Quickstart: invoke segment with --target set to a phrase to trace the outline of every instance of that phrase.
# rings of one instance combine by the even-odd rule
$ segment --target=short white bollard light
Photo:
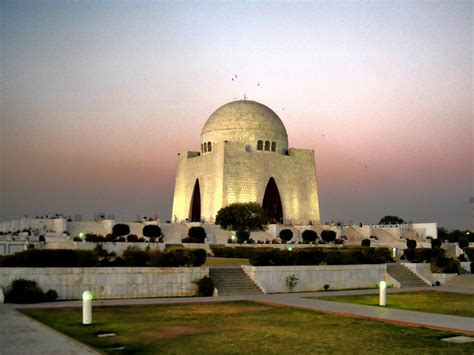
[[[382,306],[386,306],[386,282],[384,281],[380,281],[379,286],[379,305]]]
[[[91,291],[84,291],[82,296],[83,300],[83,325],[88,325],[92,324],[92,303],[93,295]]]

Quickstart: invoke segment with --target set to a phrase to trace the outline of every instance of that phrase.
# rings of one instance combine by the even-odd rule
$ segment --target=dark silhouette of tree
[[[162,235],[160,226],[155,225],[145,225],[143,228],[143,235],[153,241],[157,238],[158,238]]]
[[[112,229],[112,235],[115,237],[124,236],[130,234],[130,228],[128,225],[124,224],[115,224]]]
[[[401,224],[405,223],[404,220],[396,216],[394,216],[386,215],[388,216],[384,216],[379,222],[379,224],[384,225],[397,224]]]
[[[326,242],[333,242],[336,238],[336,232],[331,230],[323,230],[321,234],[321,238]]]
[[[317,234],[315,231],[311,230],[305,230],[302,234],[303,241],[306,243],[308,243],[315,242],[317,238]]]

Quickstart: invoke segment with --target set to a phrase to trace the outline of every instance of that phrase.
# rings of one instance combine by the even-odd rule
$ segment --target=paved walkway
[[[447,330],[455,333],[474,334],[474,318],[409,311],[378,307],[341,303],[316,299],[316,297],[361,294],[371,294],[378,293],[378,290],[352,290],[346,291],[261,295],[227,296],[200,298],[196,297],[110,300],[100,300],[94,301],[94,306],[109,305],[128,305],[206,303],[248,300],[277,306],[292,307],[351,317],[363,318],[393,323],[417,326],[428,328]],[[0,304],[0,355],[25,354],[97,354],[96,351],[70,338],[49,328],[17,311],[17,309],[34,308],[82,307],[82,301],[66,301],[41,304],[25,305]],[[474,294],[474,289],[449,287],[438,287],[434,288],[419,288],[389,289],[388,294],[421,290],[430,291],[456,292]]]

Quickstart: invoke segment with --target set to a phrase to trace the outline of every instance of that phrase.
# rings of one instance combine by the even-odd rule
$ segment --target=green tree
[[[149,238],[153,241],[161,236],[161,229],[159,226],[155,225],[145,225],[143,228],[143,235]]]
[[[206,234],[205,230],[203,227],[199,226],[194,226],[189,228],[188,233],[189,238],[190,238],[195,241],[193,242],[199,243],[203,243],[205,242]]]
[[[237,244],[238,243],[240,243],[241,244],[248,240],[250,236],[250,232],[242,230],[238,230],[236,233]]]
[[[325,241],[329,243],[329,242],[333,242],[336,238],[336,232],[331,230],[323,230],[321,234],[321,238]]]
[[[416,240],[410,239],[408,239],[406,243],[407,247],[407,248],[411,249],[415,249],[417,247],[417,243]]]
[[[434,248],[440,248],[441,246],[442,241],[439,239],[432,239],[431,242],[431,247]]]
[[[280,239],[282,239],[285,243],[290,241],[293,237],[293,232],[289,229],[284,229],[280,231],[279,235]]]
[[[469,241],[467,237],[463,236],[464,237],[460,237],[458,241],[458,244],[461,249],[463,249],[469,246]]]
[[[250,231],[265,230],[267,222],[263,208],[257,203],[251,202],[247,203],[235,203],[220,209],[217,214],[215,223],[225,230],[244,231]]]
[[[118,223],[120,224],[115,224],[112,229],[112,235],[115,237],[124,236],[130,234],[130,228],[128,225]]]
[[[393,216],[387,215],[383,217],[379,222],[380,225],[398,224],[402,224],[405,223],[404,220],[396,216]]]
[[[315,231],[311,230],[305,230],[302,234],[302,238],[305,243],[308,243],[315,242],[317,238],[317,234]]]

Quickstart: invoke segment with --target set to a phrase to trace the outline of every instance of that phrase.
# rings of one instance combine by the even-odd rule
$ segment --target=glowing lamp
[[[380,281],[379,286],[379,305],[382,306],[386,306],[386,282],[384,281]]]
[[[93,295],[91,291],[84,291],[82,295],[83,303],[83,325],[88,325],[92,324],[92,303]]]

